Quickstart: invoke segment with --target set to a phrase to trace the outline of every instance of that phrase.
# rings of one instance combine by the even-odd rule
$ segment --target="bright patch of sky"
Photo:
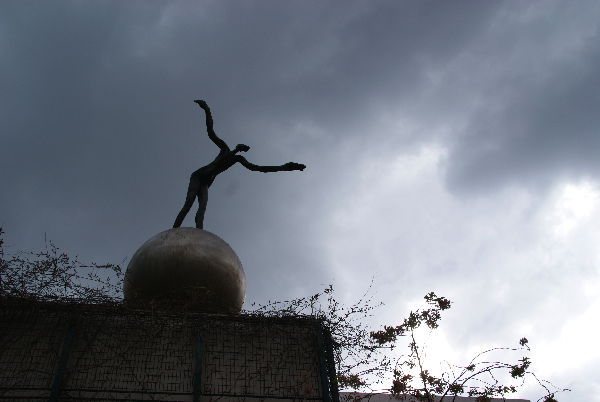
[[[584,181],[559,183],[544,199],[517,188],[471,200],[458,199],[446,190],[443,183],[443,163],[446,153],[443,147],[431,144],[406,155],[375,159],[366,158],[356,179],[330,214],[328,259],[337,288],[364,289],[370,278],[374,278],[373,295],[387,305],[377,319],[380,324],[395,324],[411,310],[423,306],[422,295],[432,290],[453,300],[455,305],[445,316],[437,333],[426,336],[430,356],[450,362],[465,362],[483,349],[501,346],[515,346],[521,337],[528,337],[532,344],[535,370],[549,378],[558,378],[570,384],[566,370],[589,366],[600,358],[600,351],[595,346],[600,330],[598,292],[600,281],[597,241],[600,237],[598,199],[600,193],[594,182]],[[578,381],[576,386],[581,392],[591,390],[593,382]],[[485,337],[480,336],[480,325],[487,328]],[[349,266],[361,267],[349,274]]]

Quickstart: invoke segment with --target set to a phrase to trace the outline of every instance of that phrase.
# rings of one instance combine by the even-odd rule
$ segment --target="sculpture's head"
[[[248,145],[242,144],[238,144],[235,148],[235,152],[246,152],[251,148]]]

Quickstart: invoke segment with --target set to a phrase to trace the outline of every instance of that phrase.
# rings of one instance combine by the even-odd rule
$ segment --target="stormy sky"
[[[257,164],[305,163],[306,171],[263,174],[237,166],[218,177],[210,191],[204,228],[227,240],[241,258],[248,280],[247,303],[309,295],[332,283],[343,301],[354,302],[374,281],[372,293],[386,305],[377,312],[373,322],[395,324],[431,290],[455,301],[431,346],[433,355],[459,363],[487,346],[511,345],[524,335],[530,339],[535,372],[561,386],[575,389],[559,401],[600,400],[600,347],[600,252],[600,157],[600,3],[580,1],[279,1],[103,1],[4,1],[0,6],[0,219],[9,251],[43,248],[44,236],[81,259],[124,264],[147,238],[170,227],[183,203],[190,172],[211,161],[219,149],[207,138],[203,114],[193,100],[205,99],[213,110],[216,132],[231,146],[242,142],[252,147],[245,157]],[[538,399],[533,385],[519,396]],[[193,226],[193,209],[183,225]]]

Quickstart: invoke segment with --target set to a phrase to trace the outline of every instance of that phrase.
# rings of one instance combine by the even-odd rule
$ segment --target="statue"
[[[250,147],[244,144],[238,144],[232,151],[223,140],[216,135],[213,128],[213,121],[210,109],[205,101],[201,100],[194,100],[205,112],[207,130],[209,138],[221,149],[216,158],[209,164],[193,172],[191,175],[185,202],[174,223],[173,228],[180,227],[186,215],[192,206],[197,196],[199,207],[195,219],[196,227],[202,229],[208,197],[208,188],[210,187],[217,175],[225,171],[236,163],[240,163],[249,170],[258,171],[265,173],[271,172],[301,170],[305,170],[305,165],[293,162],[289,162],[279,166],[260,166],[252,163],[237,153],[249,151]]]

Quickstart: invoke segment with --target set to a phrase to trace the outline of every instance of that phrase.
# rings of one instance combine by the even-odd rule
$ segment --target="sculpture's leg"
[[[208,186],[202,184],[197,194],[199,207],[195,219],[196,224],[196,228],[203,229],[203,225],[204,217],[206,209],[208,197]]]
[[[177,228],[180,227],[185,217],[189,211],[192,206],[193,205],[196,194],[196,192],[189,188],[188,187],[188,191],[184,205],[181,210],[177,216],[173,226],[173,228]]]

